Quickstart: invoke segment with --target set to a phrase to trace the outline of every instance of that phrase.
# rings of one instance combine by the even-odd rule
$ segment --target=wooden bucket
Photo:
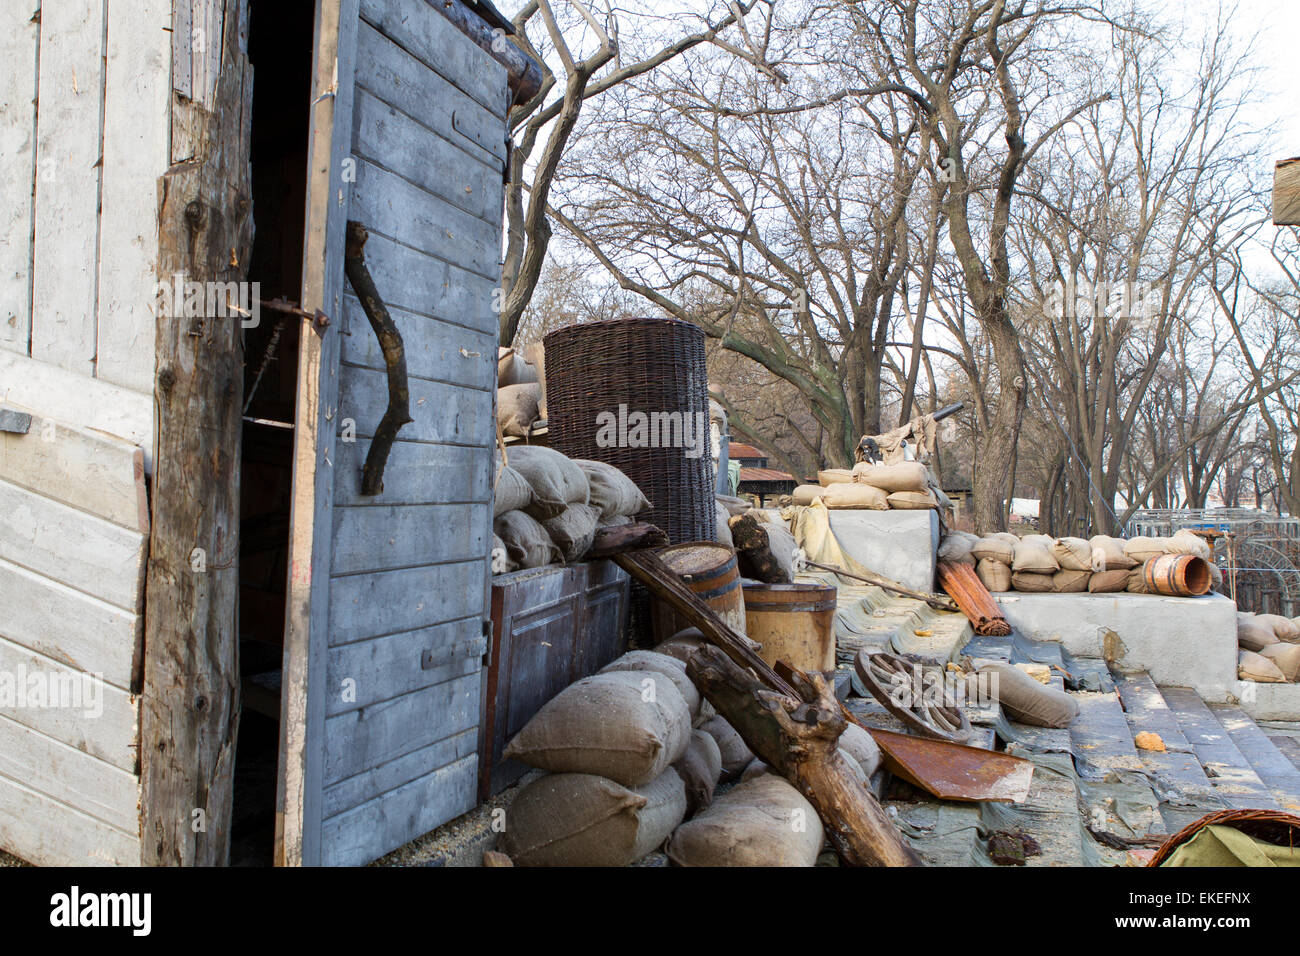
[[[736,554],[732,548],[710,541],[694,541],[671,546],[658,551],[659,556],[668,567],[675,572],[695,595],[706,604],[729,626],[739,634],[746,634],[746,618],[744,598]],[[656,643],[669,639],[681,630],[693,626],[663,602],[655,599],[652,611],[653,632]]]
[[[833,671],[836,665],[834,626],[837,592],[834,586],[798,583],[794,584],[754,584],[744,586],[744,604],[749,637],[761,643],[760,657],[772,666],[780,659],[801,671]]]
[[[1206,594],[1211,588],[1211,572],[1207,562],[1196,555],[1165,554],[1148,560],[1143,567],[1144,581],[1149,592],[1162,595],[1188,597]]]

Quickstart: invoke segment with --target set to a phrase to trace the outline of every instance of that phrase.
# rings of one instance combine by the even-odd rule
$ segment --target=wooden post
[[[142,862],[147,865],[221,865],[227,863],[239,702],[237,625],[240,443],[243,382],[240,312],[226,307],[232,292],[214,284],[244,280],[252,239],[250,144],[252,70],[247,57],[248,0],[183,0],[176,5],[178,29],[173,33],[172,166],[160,182],[159,279],[170,291],[158,297],[155,397],[157,425],[150,547],[146,585],[145,648],[141,710]],[[176,300],[177,276],[185,293],[203,288],[203,307]]]

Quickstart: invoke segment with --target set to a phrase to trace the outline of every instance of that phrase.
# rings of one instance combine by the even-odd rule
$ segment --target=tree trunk
[[[976,528],[981,533],[1006,530],[1010,498],[1013,490],[1010,486],[1020,429],[1026,404],[1024,363],[1014,328],[1003,310],[1001,315],[981,317],[981,321],[989,336],[999,377],[999,393],[993,416],[980,444],[978,463],[973,482],[974,516]]]
[[[145,651],[141,712],[142,862],[146,865],[222,865],[228,861],[234,756],[239,714],[237,625],[240,447],[243,378],[239,314],[187,316],[173,308],[160,308],[157,321],[155,401],[158,421],[149,559],[146,582]],[[159,279],[169,284],[177,274],[190,282],[236,282],[244,279],[252,233],[248,119],[251,115],[252,71],[247,57],[246,0],[224,0],[224,37],[207,37],[225,56],[212,88],[173,98],[173,142],[182,134],[192,155],[171,168],[161,181]],[[191,37],[175,39],[188,57]]]

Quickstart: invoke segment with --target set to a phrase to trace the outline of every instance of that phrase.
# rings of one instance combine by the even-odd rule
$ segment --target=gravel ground
[[[26,867],[32,865],[0,850],[0,867]]]

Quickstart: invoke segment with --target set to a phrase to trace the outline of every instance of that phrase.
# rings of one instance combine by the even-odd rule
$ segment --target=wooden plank
[[[335,449],[337,479],[334,499],[339,506],[379,504],[416,504],[432,502],[490,503],[492,499],[491,483],[493,450],[489,448],[449,445],[432,446],[426,443],[405,441],[400,439],[392,445],[385,473],[385,489],[378,497],[360,495],[360,478],[368,445],[365,441],[342,443]]]
[[[442,823],[470,810],[474,805],[474,782],[478,760],[473,754],[395,790],[388,791],[371,802],[328,820],[325,825],[324,842],[328,849],[321,863],[335,866],[356,865],[376,858],[435,828]]]
[[[507,98],[500,93],[508,88],[508,71],[441,15],[430,15],[433,9],[427,0],[361,0],[361,17],[383,34],[399,44],[432,71],[443,77],[484,107],[503,118],[506,114]]]
[[[42,8],[38,102],[31,350],[33,357],[88,376],[94,374],[96,349],[98,239],[102,133],[104,6],[102,0],[66,0]]]
[[[147,554],[147,536],[139,531],[131,531],[0,479],[0,558],[133,613],[142,611],[144,565]]]
[[[1222,704],[1210,705],[1212,711],[1255,772],[1271,791],[1283,810],[1294,814],[1300,812],[1300,772],[1274,744],[1256,722],[1238,706]]]
[[[279,865],[317,865],[322,855],[321,811],[327,664],[332,605],[330,548],[335,477],[332,456],[337,453],[340,322],[321,332],[300,335],[287,607],[282,700],[275,862]],[[358,0],[318,0],[316,13],[304,250],[303,305],[338,317],[342,311],[343,269],[349,186],[341,173],[350,156]]]
[[[394,242],[382,234],[372,233],[366,245],[367,266],[386,305],[421,315],[440,318],[479,331],[492,328],[496,317],[492,310],[493,290],[498,287],[492,281]]]
[[[37,360],[5,351],[0,351],[0,401],[31,411],[34,416],[119,438],[143,449],[145,471],[152,474],[154,409],[152,396],[92,379]],[[39,431],[33,422],[33,432]]]
[[[1272,197],[1272,216],[1274,224],[1283,225],[1300,226],[1300,156],[1280,161],[1276,164]]]
[[[85,719],[83,711],[64,708],[40,708],[4,709],[4,715],[49,737],[55,739],[133,774],[138,766],[138,708],[136,699],[125,690],[107,684],[81,671],[73,669],[7,640],[0,639],[0,673],[14,675],[16,680],[23,675],[43,673],[51,684],[90,680],[94,685],[83,685],[83,691],[100,712],[94,719]]]
[[[333,531],[333,575],[339,575],[472,560],[486,554],[491,548],[491,509],[489,505],[426,504],[405,506],[393,505],[336,509]],[[0,508],[5,499],[0,494]]]
[[[332,580],[329,593],[330,611],[330,645],[335,646],[372,637],[417,629],[481,613],[483,577],[488,560],[486,553],[482,558],[467,562],[336,578]]]
[[[114,0],[108,7],[97,329],[97,378],[149,394],[153,391],[155,319],[158,243],[158,182],[169,166],[171,21],[171,0]]]
[[[239,488],[243,357],[240,324],[223,317],[174,318],[160,312],[155,323],[157,450],[146,596],[144,681],[141,708],[142,764],[142,832],[145,862],[150,865],[223,865],[228,859],[239,693],[237,613],[240,497]],[[213,0],[220,5],[213,28],[200,39],[220,62],[220,81],[206,79],[217,91],[194,130],[194,161],[169,168],[160,189],[158,277],[181,275],[194,282],[243,282],[252,246],[250,156],[252,72],[242,31],[247,0]],[[204,829],[191,826],[196,808],[207,814]]]
[[[420,156],[422,168],[437,172],[445,189],[435,194],[366,159],[359,163],[352,195],[352,218],[365,223],[368,229],[495,283],[500,281],[500,229],[448,201],[444,192],[472,195],[476,190],[494,194],[498,208],[502,200],[500,176],[462,161],[459,166],[441,166],[436,158],[427,154],[424,144],[437,138],[428,133],[411,145],[413,154]],[[390,133],[377,150],[384,164],[391,163],[397,138]]]
[[[478,672],[486,647],[486,639],[482,633],[481,619],[476,616],[420,629],[347,644],[329,649],[328,712],[331,716],[370,706],[384,700]],[[439,665],[426,670],[426,663]]]
[[[407,754],[334,784],[326,790],[324,806],[327,820],[353,809],[358,808],[382,795],[474,754],[476,731],[470,730],[431,743]]]
[[[467,329],[461,326],[390,307],[390,314],[403,338],[408,374],[412,378],[426,379],[483,390],[495,390],[497,338],[492,332]],[[344,296],[343,363],[387,371],[378,341],[357,299],[350,294]]]
[[[403,439],[414,442],[485,445],[494,431],[493,394],[421,379],[410,379],[409,384],[410,408],[413,421],[403,426],[400,433]],[[342,370],[338,412],[340,429],[349,419],[355,423],[355,435],[358,441],[371,438],[387,407],[387,381],[384,372],[349,366]]]
[[[360,91],[355,121],[354,152],[365,161],[387,170],[428,194],[443,199],[465,218],[477,224],[480,231],[500,221],[504,193],[503,166],[495,160],[489,165],[449,143],[440,135],[369,93]],[[505,126],[493,117],[500,130]],[[499,248],[500,242],[493,242],[493,248]]]
[[[9,0],[0,7],[0,62],[6,66],[0,72],[0,348],[27,355],[31,323],[31,270],[36,114],[39,0]]]
[[[358,36],[358,85],[476,159],[489,162],[500,174],[507,158],[505,129],[502,117],[474,100],[366,23],[362,23]]]
[[[30,863],[41,866],[139,866],[141,861],[139,835],[120,830],[36,791],[17,781],[0,776],[0,847]]]
[[[149,526],[148,502],[144,478],[144,457],[142,448],[120,440],[47,420],[34,422],[34,430],[25,435],[0,433],[0,479],[22,487],[130,530],[147,533]]]
[[[327,786],[384,764],[424,746],[436,733],[431,729],[437,727],[438,739],[473,729],[478,721],[480,677],[478,672],[379,703],[366,708],[330,717],[326,723],[325,781]],[[414,727],[426,728],[425,733],[411,733]]]
[[[62,742],[53,739],[4,715],[0,715],[0,776],[22,781],[25,785],[123,831],[134,832],[139,826],[139,778],[133,773],[104,762]]]
[[[1277,803],[1268,788],[1250,766],[1248,761],[1232,741],[1226,730],[1195,691],[1188,688],[1162,687],[1161,691],[1212,783],[1216,794],[1232,807],[1278,809]]]
[[[84,672],[92,674],[123,690],[131,690],[138,671],[142,634],[140,617],[0,559],[0,606],[6,609],[0,620],[0,637]]]

